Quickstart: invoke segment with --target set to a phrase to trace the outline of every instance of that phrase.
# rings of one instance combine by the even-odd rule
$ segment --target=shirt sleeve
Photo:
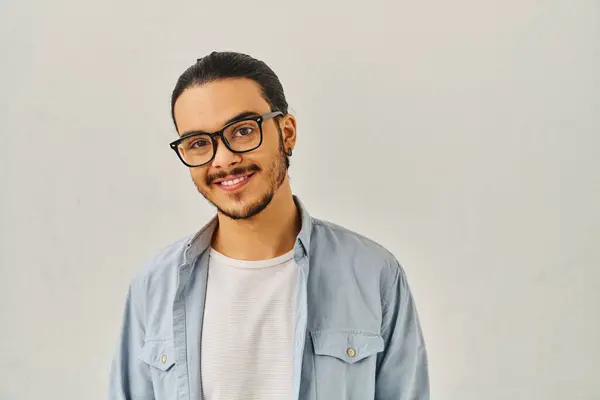
[[[149,366],[140,359],[145,337],[145,293],[142,288],[139,281],[134,281],[129,288],[126,300],[119,340],[110,371],[108,400],[154,400],[154,396]]]
[[[382,334],[386,349],[378,355],[376,382],[376,400],[429,400],[429,378],[426,348],[415,304],[402,267],[395,261],[388,271],[392,277],[389,289],[383,293],[383,301]]]

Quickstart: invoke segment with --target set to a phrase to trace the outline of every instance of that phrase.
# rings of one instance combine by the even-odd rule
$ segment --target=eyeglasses
[[[189,167],[198,167],[206,164],[210,162],[214,159],[217,148],[216,138],[220,137],[223,143],[230,152],[237,153],[243,153],[252,151],[258,148],[262,143],[263,138],[262,125],[263,122],[278,116],[283,116],[283,112],[275,111],[264,115],[248,117],[231,122],[218,132],[210,133],[200,131],[187,133],[174,142],[170,143],[170,147],[174,150],[182,162]]]

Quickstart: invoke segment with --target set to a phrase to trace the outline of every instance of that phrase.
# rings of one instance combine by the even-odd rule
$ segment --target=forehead
[[[251,111],[261,114],[268,113],[271,108],[262,96],[260,85],[251,79],[241,78],[232,79],[220,80],[189,88],[184,91],[177,100],[174,106],[174,115],[180,133],[198,130],[205,131],[215,131],[220,129],[233,117],[242,112]]]

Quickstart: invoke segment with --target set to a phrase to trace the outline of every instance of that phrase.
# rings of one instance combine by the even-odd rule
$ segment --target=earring
[[[290,147],[286,153],[288,157],[291,157],[292,155],[292,147],[291,149]]]

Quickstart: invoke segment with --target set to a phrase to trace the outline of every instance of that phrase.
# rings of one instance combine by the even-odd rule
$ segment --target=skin
[[[262,123],[263,141],[258,149],[245,153],[233,153],[217,138],[217,151],[213,161],[205,165],[189,169],[192,179],[198,190],[218,211],[218,225],[212,240],[213,248],[231,258],[242,260],[264,260],[284,254],[292,249],[301,225],[299,212],[294,204],[283,152],[294,148],[296,141],[296,119],[289,114],[277,119],[270,119]],[[177,100],[174,106],[174,114],[180,136],[193,131],[217,132],[231,119],[243,112],[251,111],[261,116],[272,111],[268,103],[262,96],[260,85],[251,79],[237,78],[216,81],[186,89]],[[252,173],[247,183],[234,191],[225,191],[215,181]]]

